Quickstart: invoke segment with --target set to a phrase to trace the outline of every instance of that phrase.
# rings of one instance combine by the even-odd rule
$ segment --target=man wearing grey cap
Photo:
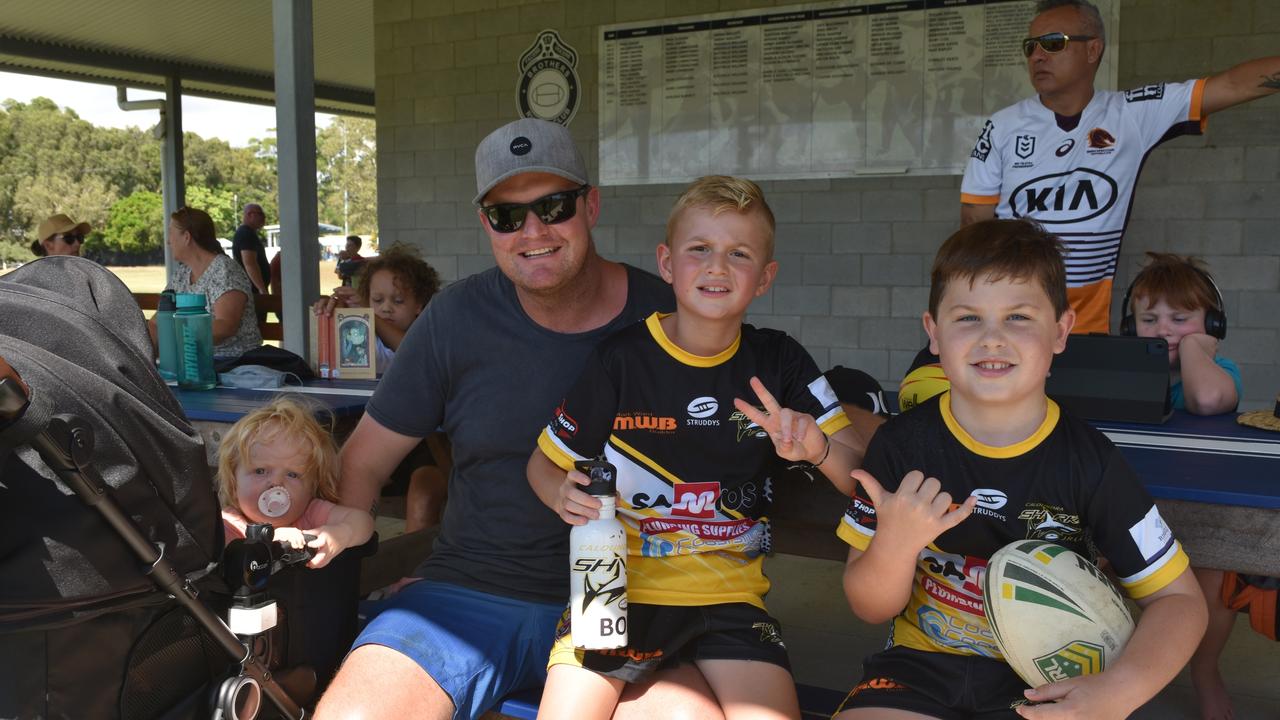
[[[589,234],[599,214],[600,198],[566,127],[540,120],[522,119],[499,128],[481,142],[475,154],[478,217],[490,240],[497,267],[458,281],[436,296],[410,329],[359,424],[342,450],[342,503],[372,508],[382,483],[419,440],[442,426],[452,441],[454,461],[441,531],[431,554],[414,574],[421,578],[391,597],[365,628],[317,710],[318,718],[402,717],[477,718],[510,691],[542,684],[555,627],[568,597],[567,525],[537,499],[526,480],[525,465],[538,435],[597,342],[618,329],[674,304],[670,288],[652,274],[599,257]]]

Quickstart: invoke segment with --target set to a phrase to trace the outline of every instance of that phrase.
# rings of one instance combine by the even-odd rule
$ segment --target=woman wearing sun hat
[[[31,252],[40,257],[51,255],[66,255],[79,256],[84,239],[91,230],[90,224],[86,222],[77,223],[67,215],[59,213],[47,218],[38,225],[37,238],[31,245]]]

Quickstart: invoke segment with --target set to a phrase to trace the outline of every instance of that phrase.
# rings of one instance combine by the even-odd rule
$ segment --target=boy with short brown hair
[[[864,661],[864,675],[842,707],[842,720],[877,717],[894,708],[894,717],[1117,718],[1128,715],[1168,683],[1189,657],[1205,626],[1204,602],[1182,550],[1139,481],[1113,444],[1092,427],[1062,412],[1043,390],[1053,355],[1063,350],[1075,318],[1067,303],[1061,241],[1035,224],[1024,220],[993,220],[965,226],[945,242],[934,261],[929,309],[922,318],[931,346],[951,382],[950,390],[887,422],[870,441],[863,469],[853,472],[860,483],[837,532],[851,547],[844,577],[845,593],[855,614],[870,624],[894,620],[890,647]],[[1003,660],[986,617],[981,588],[989,557],[1008,543],[1026,538],[1049,539],[1089,558],[1105,553],[1127,593],[1145,609],[1125,652],[1101,674],[1077,677],[1029,689]]]
[[[540,437],[527,472],[538,497],[568,523],[578,526],[597,516],[600,502],[581,491],[587,478],[572,469],[574,461],[603,455],[617,467],[617,515],[628,532],[628,647],[598,651],[575,648],[567,611],[551,654],[540,717],[610,717],[624,687],[691,663],[704,679],[727,718],[799,718],[799,709],[780,628],[762,601],[770,585],[761,567],[770,546],[768,511],[772,495],[771,458],[810,462],[847,494],[853,490],[849,475],[865,448],[821,372],[804,349],[784,333],[742,324],[750,303],[769,289],[778,264],[772,259],[774,220],[759,188],[749,180],[714,175],[696,180],[677,201],[668,221],[666,242],[656,248],[660,275],[675,287],[676,313],[656,314],[602,342]]]

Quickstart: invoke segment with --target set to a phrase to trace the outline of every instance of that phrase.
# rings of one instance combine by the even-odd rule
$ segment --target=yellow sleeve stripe
[[[858,525],[850,520],[847,516],[843,516],[839,525],[838,525],[836,534],[842,540],[859,551],[864,551],[868,548],[874,533]]]
[[[818,424],[823,433],[830,436],[852,424],[843,409],[838,406],[835,409],[818,419]]]
[[[1162,589],[1179,576],[1189,565],[1189,558],[1176,540],[1172,547],[1163,555],[1142,572],[1120,580],[1128,595],[1135,600],[1148,596]]]
[[[965,204],[986,205],[997,205],[1000,200],[1000,195],[977,195],[965,193],[961,193],[961,202]]]
[[[566,472],[572,469],[577,456],[552,435],[548,428],[544,428],[538,439],[538,447],[551,461]]]

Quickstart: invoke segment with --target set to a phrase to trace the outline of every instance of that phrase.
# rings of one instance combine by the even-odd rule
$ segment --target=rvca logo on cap
[[[526,137],[522,136],[518,136],[510,143],[510,150],[513,155],[520,156],[528,154],[532,149],[532,142]]]

